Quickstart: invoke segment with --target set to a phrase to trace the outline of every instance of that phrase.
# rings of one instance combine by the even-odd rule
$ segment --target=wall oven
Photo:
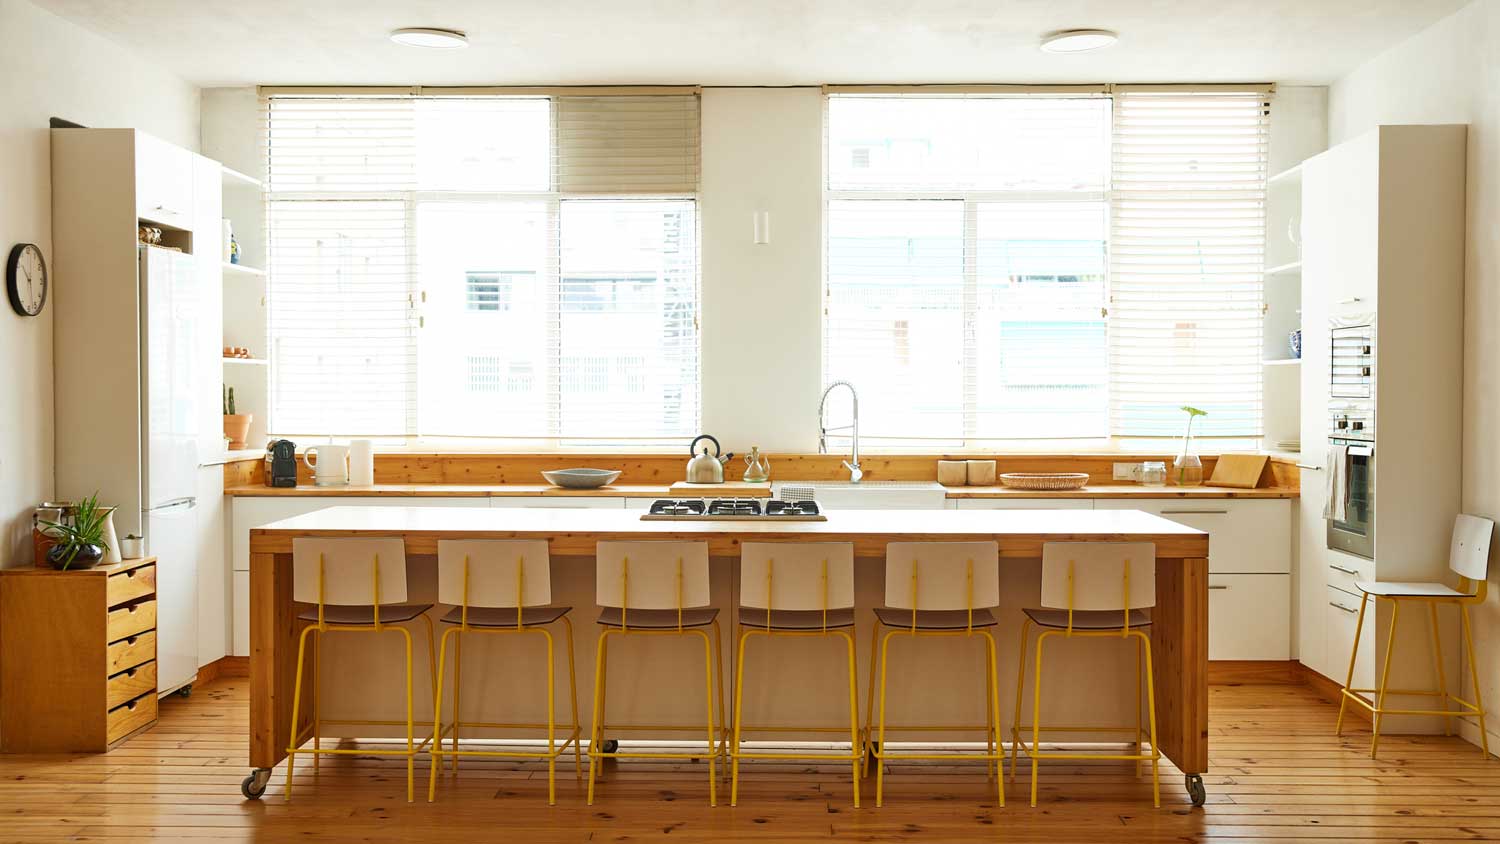
[[[1342,472],[1330,465],[1336,487],[1330,494],[1342,497],[1342,507],[1330,506],[1327,521],[1327,547],[1370,559],[1374,558],[1375,526],[1375,417],[1374,336],[1373,325],[1366,321],[1360,324],[1336,323],[1331,332],[1329,451],[1343,461]]]
[[[1375,525],[1375,457],[1373,440],[1357,440],[1330,437],[1330,447],[1343,447],[1347,449],[1347,461],[1344,480],[1346,497],[1342,518],[1330,517],[1327,521],[1327,547],[1370,559],[1374,559]]]

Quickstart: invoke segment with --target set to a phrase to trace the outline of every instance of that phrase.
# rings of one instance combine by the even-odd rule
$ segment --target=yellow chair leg
[[[742,727],[743,683],[746,646],[750,633],[741,628],[738,635],[734,698],[733,731],[730,750],[731,763],[731,807],[737,806],[737,799],[739,775],[739,756],[742,738]]]
[[[320,665],[321,636],[315,635],[311,637],[312,647],[312,696],[314,753],[313,754],[313,767],[315,775],[319,772],[321,754],[317,752],[321,747],[320,687]]]
[[[287,753],[287,776],[284,801],[289,802],[291,797],[295,757],[297,750],[300,728],[299,720],[301,691],[305,651],[309,633],[317,629],[311,626],[304,629],[299,639],[298,657],[294,685],[293,709],[291,716],[291,736]]]
[[[581,785],[583,776],[581,745],[581,725],[578,706],[573,630],[570,619],[565,615],[561,618],[565,626],[566,648],[570,689],[570,698],[572,718],[572,729],[575,760],[575,781]]]
[[[891,639],[896,633],[890,632],[881,638],[880,655],[879,729],[878,736],[878,745],[881,751],[884,751],[886,744],[885,728],[887,679],[888,669],[888,647]],[[883,781],[884,765],[877,760],[876,775],[876,808],[883,807]]]
[[[712,625],[714,632],[714,651],[717,675],[718,713],[716,724],[726,727],[716,734],[717,743],[715,752],[720,756],[721,766],[726,766],[728,762],[728,746],[727,725],[729,716],[725,706],[724,671],[721,629],[716,619]],[[719,770],[724,773],[724,767]]]
[[[1343,691],[1340,696],[1340,708],[1336,724],[1336,735],[1341,735],[1342,724],[1351,692],[1353,675],[1355,668],[1365,615],[1369,599],[1368,593],[1363,593],[1356,624],[1356,629]]]
[[[869,776],[871,763],[879,765],[879,761],[874,752],[872,726],[874,722],[875,706],[876,672],[880,624],[877,620],[872,625],[870,653],[870,666],[868,674],[867,700],[865,714],[863,742],[864,763],[863,768],[865,778]]]
[[[544,637],[546,644],[547,706],[548,806],[556,805],[555,769],[556,765],[555,734],[555,689],[554,646],[551,633],[543,628],[537,631]]]
[[[999,740],[1000,721],[997,654],[998,647],[994,638],[987,630],[982,633],[986,642],[988,675],[990,679],[987,706],[991,728],[991,755],[995,756],[993,762],[995,766],[995,777],[997,784],[998,805],[1003,808],[1005,804],[1005,783],[1002,759],[1003,755]]]
[[[994,761],[993,756],[997,745],[996,736],[997,726],[993,718],[990,705],[990,698],[994,696],[996,685],[993,661],[986,659],[986,678],[984,696],[984,706],[986,714],[986,774],[987,778],[994,774]]]
[[[1034,685],[1032,739],[1030,750],[1031,762],[1031,778],[1030,805],[1033,809],[1037,804],[1038,781],[1038,760],[1040,724],[1041,694],[1043,663],[1043,647],[1045,639],[1050,635],[1052,631],[1043,631],[1037,636]]]
[[[1444,713],[1450,710],[1450,705],[1441,645],[1441,638],[1439,628],[1439,620],[1436,602],[1428,602],[1430,612],[1429,616],[1433,648],[1433,657],[1439,697]],[[1444,722],[1444,736],[1453,736],[1454,728],[1454,720],[1452,716],[1447,716]]]
[[[603,719],[604,691],[604,665],[606,657],[607,639],[610,631],[604,630],[600,634],[596,647],[596,665],[592,722],[590,737],[590,753],[587,798],[587,805],[593,805],[597,766],[597,754],[601,737],[600,730]]]
[[[1483,758],[1488,759],[1489,755],[1484,706],[1480,687],[1481,681],[1477,673],[1468,604],[1461,604],[1460,609],[1461,623],[1466,647],[1470,676],[1474,684],[1474,703],[1477,710],[1477,717]],[[1460,682],[1460,695],[1463,687]]]
[[[849,681],[850,728],[851,736],[851,766],[853,797],[853,805],[856,809],[860,808],[861,777],[860,772],[862,755],[859,734],[858,702],[857,701],[858,681],[856,665],[856,650],[854,637],[847,632],[840,635],[846,640]],[[737,700],[736,707],[736,718],[738,719],[739,705]]]
[[[405,670],[406,710],[407,768],[408,802],[414,802],[414,763],[415,757],[414,734],[413,681],[412,644],[410,633],[403,627],[394,627],[403,635],[405,647]]]
[[[1387,646],[1377,696],[1377,700],[1372,723],[1372,737],[1370,753],[1371,758],[1375,758],[1377,752],[1381,726],[1394,646],[1396,639],[1397,623],[1399,616],[1400,601],[1391,601],[1392,611],[1390,628],[1388,634]]]
[[[719,753],[717,743],[719,736],[714,717],[714,682],[713,647],[708,635],[700,630],[697,631],[704,640],[706,709],[707,719],[708,756],[710,795],[710,807],[717,806],[716,792],[717,780],[715,764]]]
[[[453,716],[450,763],[450,769],[456,774],[460,758],[458,753],[461,723],[460,719],[461,705],[461,696],[462,646],[463,636],[461,632],[455,637]]]
[[[1144,633],[1137,631],[1135,635],[1139,636],[1143,644],[1146,663],[1146,679],[1150,738],[1152,749],[1151,759],[1152,769],[1154,808],[1160,808],[1159,776],[1159,765],[1160,753],[1158,746],[1156,728],[1156,719],[1154,699],[1154,676],[1151,643]]]
[[[449,638],[460,630],[457,628],[451,628],[442,635],[438,654],[437,671],[438,680],[434,695],[434,713],[433,736],[431,742],[432,749],[430,762],[428,803],[435,801],[435,791],[441,757],[441,720],[440,716],[444,683],[443,676]]]
[[[1144,754],[1142,727],[1142,672],[1143,668],[1142,655],[1145,645],[1145,638],[1137,638],[1135,677],[1136,683],[1135,689],[1136,715],[1135,723],[1136,729],[1136,736],[1135,749],[1138,757]],[[1140,773],[1141,760],[1138,758],[1135,763],[1135,776],[1139,777]]]
[[[1011,762],[1010,779],[1013,784],[1015,780],[1020,738],[1019,734],[1023,695],[1026,662],[1027,644],[1032,623],[1029,617],[1024,620],[1021,630],[1017,672],[1015,705],[1013,715],[1013,725],[1011,733]]]

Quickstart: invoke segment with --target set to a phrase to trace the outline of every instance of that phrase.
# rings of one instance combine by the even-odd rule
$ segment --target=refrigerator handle
[[[181,509],[190,509],[196,506],[196,498],[192,496],[187,496],[168,501],[164,503],[148,509],[147,513],[162,513],[166,511]]]

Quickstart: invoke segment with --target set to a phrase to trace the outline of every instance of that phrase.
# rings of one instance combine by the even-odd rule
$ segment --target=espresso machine
[[[297,464],[295,443],[286,439],[279,439],[268,442],[266,455],[264,459],[264,474],[265,484],[270,487],[288,488],[297,487]]]

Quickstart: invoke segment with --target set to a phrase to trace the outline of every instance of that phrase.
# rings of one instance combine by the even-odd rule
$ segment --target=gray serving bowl
[[[621,471],[585,468],[545,471],[541,473],[548,482],[558,487],[576,489],[598,488],[611,484],[620,476]]]

